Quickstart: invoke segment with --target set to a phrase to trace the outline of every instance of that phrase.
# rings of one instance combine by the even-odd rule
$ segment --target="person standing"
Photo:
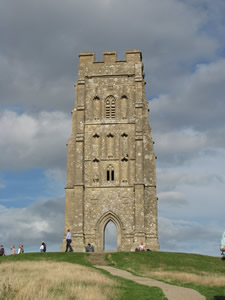
[[[18,254],[23,254],[24,252],[24,250],[23,245],[20,244],[18,248]]]
[[[67,252],[68,251],[68,247],[69,248],[69,252],[73,252],[73,249],[71,245],[72,240],[72,236],[70,230],[70,229],[67,230],[66,241],[66,248],[65,252]]]
[[[222,235],[221,242],[221,251],[224,252],[225,252],[225,231]]]
[[[41,253],[42,252],[46,252],[46,245],[44,241],[42,241],[40,248]]]
[[[5,253],[5,251],[3,245],[0,245],[0,256],[6,256]]]
[[[11,255],[12,255],[16,254],[15,246],[13,245],[10,247],[11,251]]]

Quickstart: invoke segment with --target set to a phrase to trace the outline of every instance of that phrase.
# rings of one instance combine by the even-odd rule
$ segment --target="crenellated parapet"
[[[141,62],[142,60],[142,54],[140,50],[126,50],[125,53],[125,59],[123,60],[117,60],[117,52],[115,51],[104,51],[103,54],[103,61],[96,61],[95,58],[95,53],[93,52],[81,52],[79,56],[80,60],[80,64],[87,64],[96,63],[94,64],[111,63],[130,62]]]

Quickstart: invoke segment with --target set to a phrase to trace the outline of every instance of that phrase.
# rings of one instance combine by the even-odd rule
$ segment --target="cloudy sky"
[[[138,49],[142,51],[146,77],[146,96],[149,101],[150,113],[149,117],[157,158],[157,192],[159,200],[159,240],[162,251],[191,252],[210,255],[219,255],[220,239],[225,227],[224,209],[225,163],[225,0],[219,0],[63,0],[0,0],[0,213],[0,243],[4,245],[8,254],[10,244],[23,243],[27,251],[38,251],[42,239],[46,240],[49,250],[58,251],[61,244],[64,227],[64,190],[66,174],[66,143],[71,133],[71,113],[74,103],[74,83],[77,77],[78,57],[79,53],[85,51],[96,51],[96,60],[102,60],[102,51],[117,50],[119,59],[123,59],[125,49]]]

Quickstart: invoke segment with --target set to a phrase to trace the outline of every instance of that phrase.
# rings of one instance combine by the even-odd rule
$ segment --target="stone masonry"
[[[145,97],[145,84],[142,57],[140,50],[126,50],[125,55],[125,60],[117,60],[117,53],[113,51],[103,52],[103,61],[95,61],[95,54],[91,52],[80,53],[80,59],[78,75],[78,79],[75,85],[75,106],[72,112],[72,135],[68,142],[67,175],[65,213],[65,231],[70,228],[73,239],[72,246],[75,251],[83,252],[87,243],[93,244],[96,252],[104,251],[104,230],[110,220],[115,224],[117,232],[117,251],[134,251],[142,240],[150,249],[159,250],[158,233],[155,155],[153,149],[153,141],[151,135],[151,130],[148,120],[148,103]],[[62,250],[65,250],[65,240],[63,240]]]

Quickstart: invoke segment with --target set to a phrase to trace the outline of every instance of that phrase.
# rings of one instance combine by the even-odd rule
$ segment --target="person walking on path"
[[[69,248],[69,252],[73,252],[73,249],[71,245],[72,240],[72,236],[70,230],[70,229],[67,230],[66,241],[66,248],[65,252],[67,252],[68,251],[68,247]]]

